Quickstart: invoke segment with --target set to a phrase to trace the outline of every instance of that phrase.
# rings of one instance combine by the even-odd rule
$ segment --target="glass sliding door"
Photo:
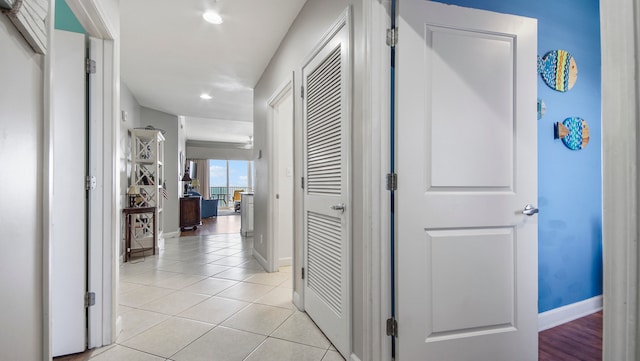
[[[218,206],[220,207],[227,206],[226,202],[228,198],[227,197],[227,187],[228,183],[227,176],[227,160],[210,160],[209,163],[210,169],[209,188],[210,199],[219,199]]]
[[[253,191],[253,161],[239,160],[210,160],[210,179],[209,190],[211,199],[219,199],[219,206],[233,207],[233,198],[235,191]]]

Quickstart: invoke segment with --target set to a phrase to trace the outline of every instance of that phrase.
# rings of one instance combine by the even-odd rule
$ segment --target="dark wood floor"
[[[596,313],[539,333],[539,361],[602,361],[602,330],[603,326],[602,311]]]

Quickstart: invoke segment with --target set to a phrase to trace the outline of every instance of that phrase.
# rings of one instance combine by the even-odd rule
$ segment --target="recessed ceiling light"
[[[223,23],[223,19],[221,17],[218,13],[212,11],[208,11],[203,14],[203,18],[208,22],[214,24],[221,24]]]
[[[208,100],[213,99],[211,98],[213,97],[208,94],[204,93],[200,95],[200,98],[206,100]]]

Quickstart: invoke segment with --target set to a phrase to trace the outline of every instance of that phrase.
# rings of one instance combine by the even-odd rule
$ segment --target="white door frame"
[[[390,254],[389,250],[390,214],[390,202],[389,193],[385,188],[384,180],[390,166],[389,152],[390,144],[389,116],[390,112],[390,49],[386,44],[386,31],[391,25],[389,13],[390,1],[381,2],[373,0],[362,0],[363,9],[364,39],[366,52],[362,69],[364,75],[362,111],[363,117],[363,173],[368,176],[364,176],[362,209],[369,212],[369,217],[365,217],[362,231],[363,239],[371,241],[364,242],[363,267],[364,282],[363,286],[364,313],[362,329],[364,330],[362,360],[381,361],[390,359],[391,351],[390,337],[386,336],[386,319],[390,317]]]
[[[640,36],[632,30],[640,28],[640,10],[635,0],[624,0],[615,2],[600,1],[601,20],[602,92],[603,215],[604,301],[603,358],[607,361],[631,361],[640,359],[640,344],[637,340],[640,327],[638,317],[640,313],[639,291],[640,271],[638,264],[640,249],[637,244],[639,233],[638,223],[639,217],[640,159],[638,152],[640,109],[640,82],[638,75],[640,68]]]
[[[52,230],[53,171],[53,121],[54,117],[53,100],[53,88],[54,84],[53,65],[54,39],[55,1],[49,1],[48,10],[48,15],[46,19],[47,33],[47,46],[48,52],[44,58],[43,87],[43,147],[42,202],[42,235],[43,239],[42,260],[42,343],[42,361],[52,360],[52,341],[51,304],[52,300],[51,293],[52,241],[53,237]]]
[[[291,116],[294,117],[294,100],[293,96],[294,72],[281,84],[267,101],[268,109],[267,136],[269,143],[268,160],[269,178],[269,182],[267,204],[268,213],[267,218],[267,223],[269,230],[269,235],[267,247],[267,272],[276,272],[279,268],[279,261],[280,249],[278,237],[278,229],[277,225],[279,212],[278,202],[275,201],[276,193],[278,194],[280,178],[277,167],[279,163],[279,136],[276,125],[276,110],[275,108],[285,95],[291,94],[292,98],[292,103]],[[291,194],[293,199],[293,189],[290,189]],[[294,204],[294,215],[296,210]],[[291,137],[294,137],[292,132]]]
[[[90,322],[88,343],[90,347],[97,347],[113,343],[120,328],[116,321],[117,307],[118,268],[116,264],[120,237],[120,193],[117,168],[119,158],[118,145],[119,124],[114,116],[119,113],[119,29],[117,25],[117,3],[97,0],[67,0],[68,4],[89,35],[104,40],[103,55],[102,94],[96,94],[96,100],[103,105],[101,114],[96,114],[102,118],[102,149],[91,156],[90,163],[101,170],[104,179],[98,180],[97,195],[104,208],[104,213],[89,222],[92,228],[91,233],[89,258],[103,260],[89,265],[89,274],[96,276],[89,281],[96,293],[97,302],[90,310],[90,317],[95,323]],[[52,71],[51,53],[45,57],[45,68],[44,105],[45,115],[44,134],[43,217],[43,359],[51,360],[51,335],[50,298],[52,227],[51,220],[53,160],[54,155],[52,151],[53,133],[52,89],[55,81]],[[54,52],[53,41],[55,2],[50,0],[48,22],[49,35],[48,42],[50,52]]]

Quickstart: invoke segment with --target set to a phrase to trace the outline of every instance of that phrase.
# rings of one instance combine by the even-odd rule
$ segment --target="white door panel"
[[[294,187],[293,180],[293,90],[291,87],[282,101],[278,104],[277,123],[277,146],[278,150],[277,155],[278,160],[277,165],[274,170],[277,174],[277,196],[276,200],[277,206],[277,237],[274,241],[279,242],[277,261],[276,267],[291,265],[293,257],[293,189]]]
[[[344,21],[334,27],[332,36],[328,37],[315,54],[302,68],[302,79],[304,90],[303,111],[304,137],[303,141],[304,155],[304,202],[305,274],[304,302],[306,311],[339,351],[348,358],[350,354],[350,246],[350,201],[349,178],[350,143],[349,68],[349,32],[348,22]]]
[[[269,249],[268,271],[278,271],[279,267],[292,265],[293,257],[293,229],[294,207],[293,195],[294,191],[293,172],[294,155],[293,140],[294,105],[293,96],[293,78],[281,86],[267,102],[270,112],[270,117],[268,127],[269,141],[271,142],[269,164],[270,174],[269,201],[269,209],[268,222],[272,230],[268,245]]]
[[[87,345],[89,349],[104,345],[103,321],[108,324],[109,318],[102,313],[105,306],[105,294],[102,290],[104,285],[103,231],[102,225],[108,212],[105,208],[103,200],[105,178],[101,165],[104,158],[104,128],[108,126],[104,124],[103,117],[104,111],[103,107],[104,45],[103,40],[89,37],[89,57],[97,63],[95,73],[88,75],[89,79],[88,91],[89,95],[89,129],[88,133],[89,151],[89,174],[95,177],[96,183],[93,190],[89,191],[88,204],[89,230],[87,275],[88,273],[88,291],[96,294],[94,305],[88,308],[87,313],[88,320]],[[104,239],[109,239],[105,235]]]
[[[398,299],[398,360],[419,360],[494,361],[537,360],[537,218],[522,215],[524,205],[537,202],[536,43],[536,20],[418,0],[402,1],[400,8],[397,72],[398,76]]]
[[[53,154],[54,164],[53,173],[52,228],[51,272],[52,352],[53,356],[65,355],[84,351],[86,339],[86,310],[84,306],[84,299],[86,288],[86,209],[85,195],[86,151],[85,66],[85,35],[57,30],[54,35],[54,50],[53,71],[55,80],[53,94]]]

